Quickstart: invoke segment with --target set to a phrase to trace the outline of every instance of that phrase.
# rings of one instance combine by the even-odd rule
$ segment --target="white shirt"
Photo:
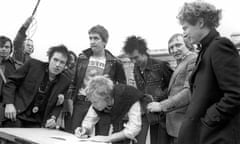
[[[131,106],[127,114],[129,119],[128,122],[124,124],[124,129],[122,130],[124,134],[127,138],[132,139],[136,136],[137,136],[141,129],[142,122],[141,117],[141,109],[140,102],[138,101]],[[95,110],[94,110],[92,106],[91,105],[82,123],[82,127],[83,127],[87,129],[91,132],[93,131],[93,128],[97,122],[98,122],[99,118]]]
[[[82,95],[86,95],[84,89],[90,79],[95,76],[99,75],[103,75],[104,70],[106,62],[106,58],[105,57],[101,57],[101,58],[91,56],[89,59],[88,67],[87,67],[85,75],[83,82],[83,84],[82,88],[79,89],[79,93],[77,94]]]

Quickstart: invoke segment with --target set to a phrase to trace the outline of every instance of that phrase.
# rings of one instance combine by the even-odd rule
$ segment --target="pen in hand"
[[[86,132],[87,132],[86,128],[82,127],[77,127],[75,130],[75,135],[79,138],[88,138],[88,136]]]

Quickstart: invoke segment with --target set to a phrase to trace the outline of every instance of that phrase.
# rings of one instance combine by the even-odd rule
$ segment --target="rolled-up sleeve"
[[[125,124],[124,125],[125,128],[123,130],[124,135],[129,138],[131,139],[138,135],[141,129],[142,122],[141,117],[141,110],[140,103],[138,100],[137,102],[133,104],[129,110],[129,112],[127,114],[129,118],[128,122]]]
[[[82,122],[82,127],[86,128],[90,133],[91,135],[93,131],[93,129],[95,125],[99,120],[99,118],[97,114],[93,108],[91,105],[85,117],[84,116],[84,120]]]

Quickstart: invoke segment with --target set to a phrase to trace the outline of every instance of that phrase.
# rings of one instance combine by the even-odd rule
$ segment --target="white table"
[[[13,141],[28,141],[29,143],[30,144],[63,144],[105,144],[107,143],[90,141],[86,140],[82,140],[78,138],[74,135],[69,133],[57,130],[41,128],[0,128],[0,139],[5,139]]]

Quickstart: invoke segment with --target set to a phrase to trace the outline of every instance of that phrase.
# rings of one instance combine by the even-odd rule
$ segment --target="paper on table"
[[[82,142],[94,142],[99,143],[110,144],[108,142],[98,141],[99,140],[94,140],[87,138],[79,138],[79,141]]]

